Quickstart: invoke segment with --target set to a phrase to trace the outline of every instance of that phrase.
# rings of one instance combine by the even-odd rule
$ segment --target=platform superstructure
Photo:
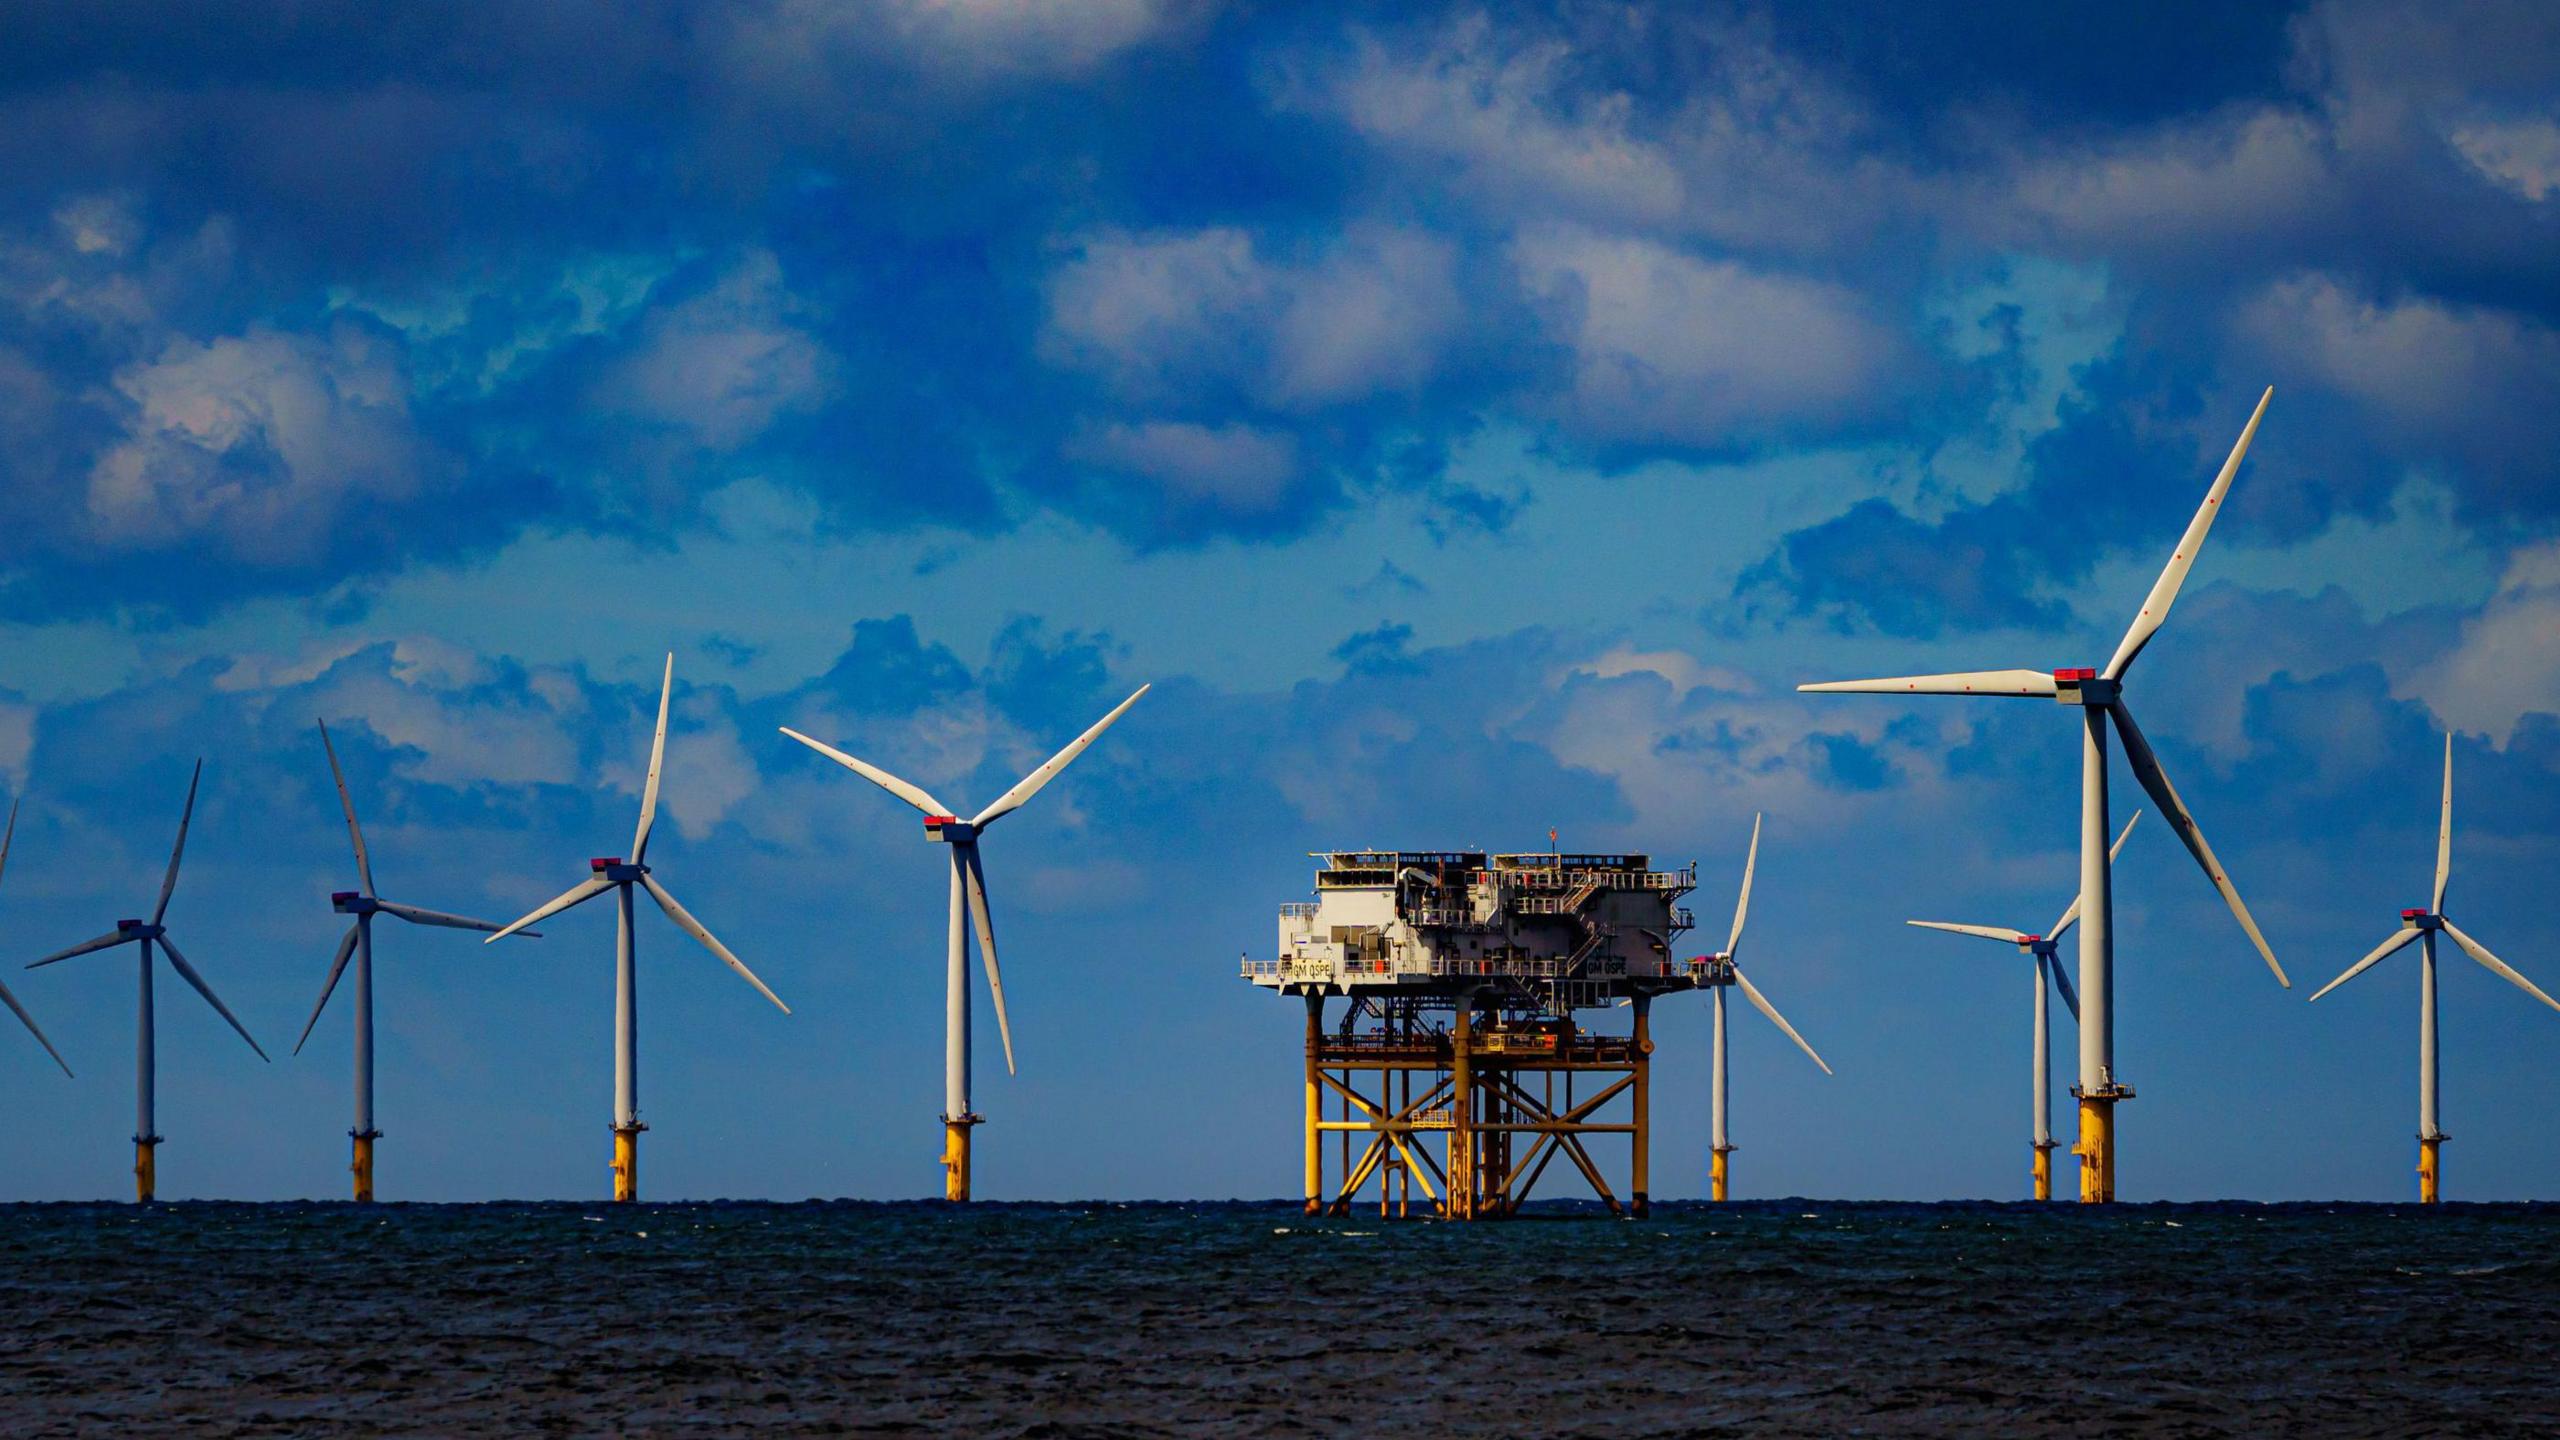
[[[1677,902],[1696,885],[1695,866],[1657,870],[1645,854],[1358,851],[1316,852],[1315,899],[1281,907],[1276,957],[1243,961],[1243,976],[1255,984],[1301,998],[1307,1015],[1304,1081],[1305,1206],[1342,1213],[1372,1187],[1383,1211],[1411,1214],[1416,1186],[1430,1210],[1460,1220],[1512,1214],[1560,1155],[1613,1211],[1649,1209],[1650,1004],[1661,994],[1731,983],[1730,967],[1716,958],[1675,959],[1674,945],[1692,918]],[[1587,1142],[1604,1135],[1629,1140],[1628,1196],[1622,1203]],[[1325,1136],[1336,1135],[1339,1162],[1328,1191]],[[1582,1021],[1612,1019],[1624,1010],[1627,1030],[1611,1034]]]

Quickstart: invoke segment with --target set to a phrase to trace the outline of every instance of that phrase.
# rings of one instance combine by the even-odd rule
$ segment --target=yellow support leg
[[[2439,1146],[2441,1138],[2421,1139],[2418,1169],[2420,1204],[2439,1204],[2440,1166]]]
[[[1721,1147],[1712,1150],[1710,1166],[1711,1196],[1713,1201],[1721,1203],[1729,1199],[1728,1174],[1728,1156],[1732,1147]]]
[[[2052,1172],[2050,1155],[2055,1146],[2052,1141],[2042,1141],[2033,1145],[2033,1198],[2038,1201],[2050,1201],[2052,1197]]]
[[[970,1129],[976,1123],[973,1117],[946,1122],[946,1145],[942,1160],[946,1178],[945,1199],[950,1202],[963,1203],[971,1199],[970,1152]]]
[[[2080,1157],[2080,1199],[2082,1203],[2111,1203],[2116,1199],[2115,1140],[2113,1109],[2116,1096],[2096,1097],[2083,1095],[2079,1101],[2079,1141],[2073,1152]]]
[[[633,1125],[628,1127],[615,1127],[613,1131],[615,1139],[613,1168],[614,1178],[614,1201],[624,1203],[637,1202],[638,1136],[644,1126]]]
[[[353,1135],[353,1156],[350,1168],[353,1176],[353,1199],[359,1203],[371,1203],[374,1199],[374,1142],[376,1134],[361,1133]]]
[[[1311,994],[1307,997],[1306,1048],[1304,1068],[1304,1213],[1311,1216],[1319,1214],[1323,1207],[1323,1176],[1320,1122],[1322,1117],[1322,1089],[1319,1068],[1321,1040],[1321,995]]]
[[[137,1202],[146,1204],[154,1201],[156,1190],[156,1173],[155,1154],[157,1141],[156,1139],[136,1141],[136,1161],[134,1169]]]

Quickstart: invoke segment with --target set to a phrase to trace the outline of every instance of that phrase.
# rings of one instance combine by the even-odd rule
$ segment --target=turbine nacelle
[[[926,835],[929,841],[952,844],[969,844],[976,838],[979,826],[972,822],[964,822],[951,815],[928,815],[923,822]]]
[[[2408,908],[2400,912],[2404,927],[2420,931],[2441,931],[2444,927],[2443,917],[2424,908]]]
[[[2093,708],[2104,708],[2113,704],[2120,697],[2120,681],[2106,677],[2092,667],[2055,669],[2051,674],[2055,687],[2054,697],[2058,703]]]
[[[620,857],[603,857],[590,859],[591,873],[610,883],[636,883],[650,871],[648,866],[634,862],[627,863]]]
[[[118,933],[127,938],[156,938],[164,933],[165,927],[157,923],[147,922],[137,918],[127,918],[116,921]]]
[[[377,912],[382,908],[377,900],[358,891],[332,892],[330,898],[333,910],[338,913],[360,916]]]
[[[2058,955],[2059,943],[2057,939],[2039,935],[2024,935],[2016,942],[2021,950],[2039,957],[2052,958]]]

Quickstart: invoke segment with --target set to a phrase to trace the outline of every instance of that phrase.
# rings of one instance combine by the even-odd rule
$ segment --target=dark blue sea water
[[[1068,1435],[2560,1435],[2560,1207],[2130,1206],[2115,1209],[1795,1203],[1670,1207],[1643,1222],[1563,1210],[1487,1225],[1304,1219],[1289,1205],[554,1205],[0,1206],[0,1419],[10,1435],[694,1433]]]

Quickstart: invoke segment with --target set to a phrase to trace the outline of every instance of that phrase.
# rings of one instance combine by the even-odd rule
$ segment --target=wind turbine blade
[[[7,860],[14,838],[14,826],[18,813],[19,801],[13,798],[5,832],[0,832],[0,873],[4,873]]]
[[[612,883],[598,876],[592,876],[514,922],[495,931],[484,943],[490,943],[606,892],[612,888]]]
[[[2046,938],[2058,941],[2077,922],[2082,899],[2076,894],[2063,914],[2046,933]],[[2137,809],[2109,850],[2110,867],[2115,862],[2143,812]]]
[[[784,1013],[791,1013],[789,1007],[703,925],[652,875],[644,874],[640,880],[656,902],[672,921],[706,948]]]
[[[1017,1073],[1009,1027],[1009,1019],[1003,993],[989,902],[986,895],[982,864],[975,843],[962,847],[961,861],[964,871],[964,885],[971,921],[977,937],[992,996],[1009,1075]]]
[[[2051,697],[2057,694],[2056,683],[2050,673],[2015,669],[1994,671],[1967,672],[1800,684],[1796,690],[1808,693],[1895,693]]]
[[[2184,806],[2127,707],[2119,700],[2108,707],[2123,742],[2126,759],[2144,787],[2221,896],[2280,984],[2289,989],[2291,984],[2236,889],[2221,866],[2191,813]]]
[[[181,977],[191,986],[220,1014],[263,1061],[272,1061],[241,1023],[215,994],[208,984],[172,943],[165,931],[157,937],[158,946]]]
[[[2199,508],[2103,673],[2107,679],[2120,679],[2135,658],[2163,624],[2219,512],[2230,485],[2240,467],[2273,393],[2270,386],[2261,398]]]
[[[30,970],[82,955],[114,947],[140,938],[138,934],[120,929],[60,951],[28,964],[25,968]]]
[[[485,932],[498,932],[502,927],[497,924],[457,915],[386,901],[377,901],[380,910],[416,924]],[[530,938],[539,938],[538,932],[517,931]]]
[[[1905,924],[1916,927],[1981,937],[2015,945],[2029,938],[2022,932],[2002,927],[1979,926],[1949,922],[1909,920]]]
[[[788,727],[779,727],[782,733],[868,779],[931,817],[951,815],[955,813],[920,787]]]
[[[980,828],[1019,807],[1039,791],[1108,729],[1152,687],[1147,683],[1047,761],[1024,777],[974,818],[972,824]]]
[[[341,802],[359,869],[363,892],[368,896],[373,895],[375,887],[370,871],[368,853],[353,807],[345,779],[324,721],[317,721],[319,730],[329,762],[338,796]]]
[[[172,853],[153,915],[152,924],[159,925],[164,917],[174,891],[201,774],[202,762],[200,757],[196,762]]]
[[[2066,975],[2060,960],[2054,956],[2040,956],[2039,961],[2050,978],[2072,1019],[2077,1022],[2079,1018],[2079,1009],[2076,992]]]
[[[667,657],[651,752],[644,785],[643,802],[632,846],[633,864],[644,863],[658,801],[672,681],[672,652]]]
[[[1754,830],[1747,855],[1745,872],[1740,889],[1733,923],[1725,953],[1728,958],[1738,953],[1739,941],[1743,933],[1756,865],[1756,852],[1763,816],[1755,814]]]
[[[336,952],[320,995],[301,1035],[296,1042],[293,1052],[297,1056],[314,1029],[358,942],[360,923],[350,926]]]
[[[1831,1068],[1737,967],[1734,971],[1735,977],[1750,1002],[1802,1049],[1827,1075],[1833,1073]]]
[[[2403,927],[2308,998],[2311,1003],[2316,1001],[2420,937],[2423,932],[2415,927]]]
[[[0,985],[0,1004],[4,1004],[16,1016],[63,1071],[67,1077],[75,1078],[67,1064],[30,1015],[11,992],[4,985]]]
[[[2453,737],[2449,731],[2445,738],[2444,772],[2440,821],[2439,845],[2431,910],[2440,914],[2449,883],[2452,786]]]
[[[2473,959],[2555,1010],[2560,1010],[2559,1003],[2446,919],[2442,927]]]

